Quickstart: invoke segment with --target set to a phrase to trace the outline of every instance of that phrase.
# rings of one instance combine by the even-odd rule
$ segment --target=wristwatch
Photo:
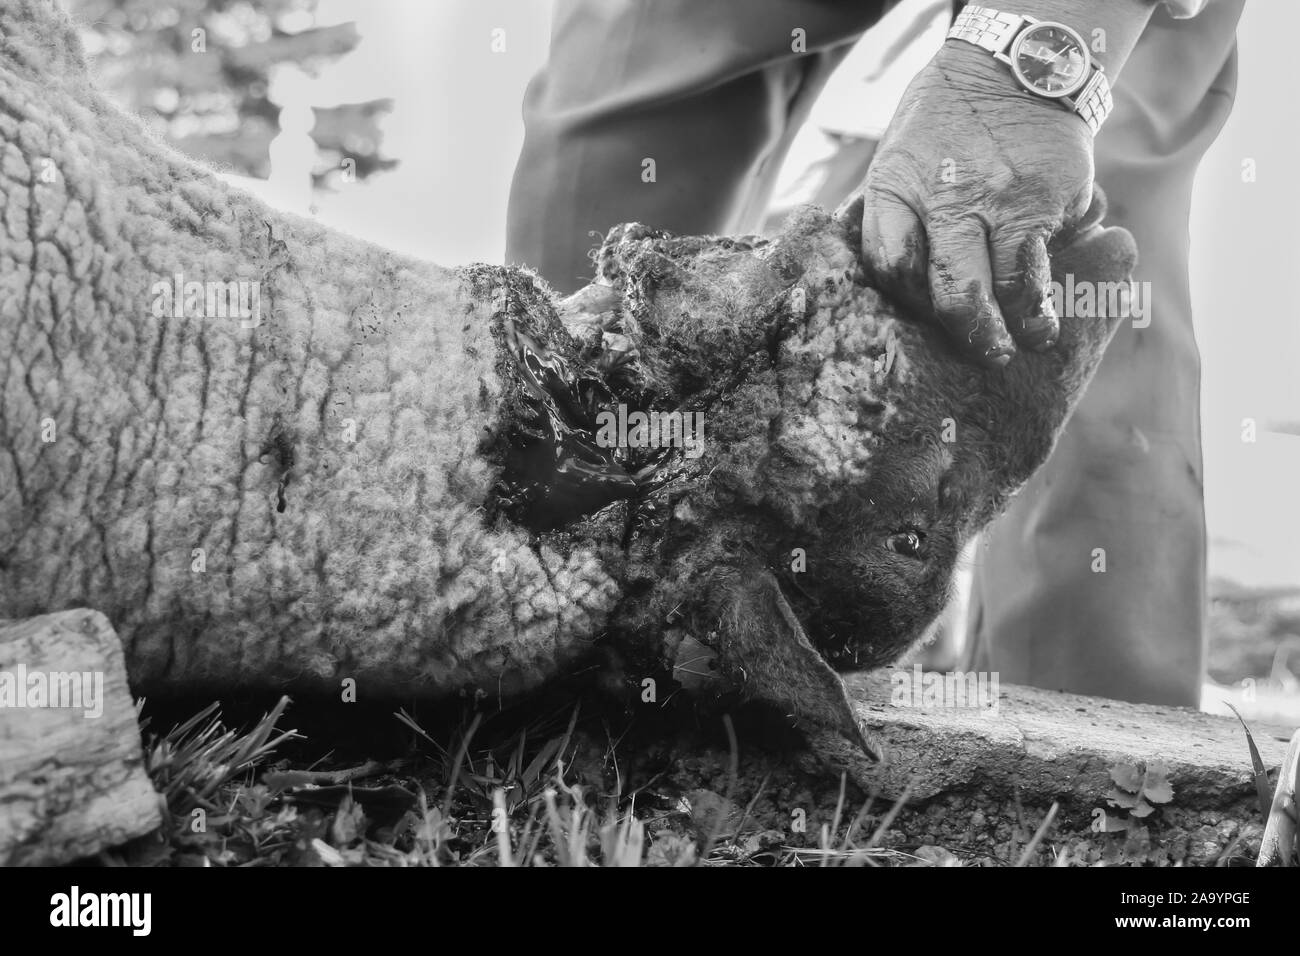
[[[995,58],[1009,65],[1017,81],[1032,94],[1056,101],[1078,114],[1095,134],[1114,107],[1110,87],[1102,65],[1094,60],[1082,36],[1076,31],[1063,23],[1003,12],[980,6],[966,5],[957,16],[947,36],[973,44],[991,52]]]

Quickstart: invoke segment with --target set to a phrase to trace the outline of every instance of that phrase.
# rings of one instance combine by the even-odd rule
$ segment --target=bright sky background
[[[1193,218],[1192,286],[1204,367],[1203,413],[1212,573],[1255,586],[1300,588],[1300,436],[1270,431],[1284,421],[1300,432],[1300,310],[1288,281],[1300,275],[1300,175],[1300,114],[1288,75],[1300,26],[1300,4],[1292,0],[1255,0],[1247,5],[1239,33],[1241,57],[1239,95],[1232,119],[1200,169]],[[317,200],[316,216],[325,223],[443,265],[501,260],[508,184],[523,133],[518,112],[525,83],[546,58],[550,5],[544,0],[321,0],[318,24],[355,20],[363,37],[360,47],[300,92],[322,106],[392,96],[397,107],[384,122],[384,153],[402,160],[398,169]],[[818,149],[817,123],[830,124],[850,110],[864,123],[885,122],[911,71],[929,56],[923,44],[898,72],[867,92],[860,77],[884,37],[871,35],[828,89],[790,163],[795,166]],[[289,209],[304,202],[300,183],[313,158],[285,142],[272,180],[255,190]],[[1258,421],[1259,439],[1253,446],[1241,442],[1242,418]],[[1256,160],[1257,182],[1243,184],[1240,170],[1245,157]],[[505,28],[506,52],[491,52],[492,30]],[[889,18],[896,23],[909,18],[905,9]],[[906,0],[906,7],[926,6],[927,0]],[[942,29],[922,42],[937,44]],[[860,113],[869,98],[875,113]]]

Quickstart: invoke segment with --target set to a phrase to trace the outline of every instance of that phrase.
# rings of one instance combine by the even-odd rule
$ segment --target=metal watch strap
[[[1025,17],[974,5],[966,5],[956,17],[947,36],[952,39],[957,39],[974,44],[992,53],[1003,52],[1011,40],[1027,22]]]
[[[1113,99],[1108,80],[1103,70],[1095,68],[1092,76],[1074,98],[1074,110],[1089,126],[1094,135],[1098,132],[1102,124],[1113,108]]]
[[[969,4],[957,15],[947,35],[948,38],[965,41],[995,54],[1004,54],[1014,38],[1024,27],[1037,21],[1027,17]],[[1082,118],[1095,135],[1113,108],[1113,100],[1108,80],[1104,71],[1093,63],[1091,76],[1076,95],[1062,101]]]

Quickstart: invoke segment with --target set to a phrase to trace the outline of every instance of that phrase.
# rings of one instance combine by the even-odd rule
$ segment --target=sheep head
[[[699,422],[694,447],[632,440],[620,445],[596,441],[584,479],[604,488],[587,528],[612,520],[628,558],[626,595],[617,616],[620,627],[642,635],[669,626],[669,654],[717,655],[710,677],[716,688],[767,701],[806,722],[858,733],[837,671],[883,667],[903,655],[941,611],[964,543],[996,516],[1048,455],[1119,322],[1118,314],[1063,318],[1059,344],[1045,353],[1020,353],[1004,369],[984,370],[964,362],[931,324],[905,313],[862,283],[851,211],[837,218],[813,208],[800,211],[776,238],[678,237],[633,223],[612,229],[599,253],[597,279],[560,308],[580,361],[603,383],[589,409],[608,423],[614,406]],[[1057,282],[1125,284],[1136,258],[1129,233],[1099,226],[1100,208],[1054,247]]]

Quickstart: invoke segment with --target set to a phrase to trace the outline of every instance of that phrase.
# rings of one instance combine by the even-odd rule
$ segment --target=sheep
[[[807,726],[836,730],[864,745],[838,672],[885,666],[907,651],[944,604],[959,551],[1044,461],[1120,319],[1112,314],[1065,320],[1057,347],[988,371],[963,363],[925,316],[890,303],[864,284],[852,211],[801,210],[776,237],[678,237],[637,223],[614,227],[602,244],[592,285],[562,301],[530,270],[484,264],[452,271],[403,257],[260,204],[164,146],[93,88],[72,26],[42,0],[14,0],[0,12],[0,502],[0,618],[85,606],[105,612],[123,641],[131,685],[139,693],[268,688],[335,693],[345,679],[391,694],[516,696],[596,665],[607,687],[675,680],[705,700],[762,700]],[[1101,206],[1055,245],[1055,270],[1075,282],[1123,282],[1135,262],[1131,236],[1101,226]]]

